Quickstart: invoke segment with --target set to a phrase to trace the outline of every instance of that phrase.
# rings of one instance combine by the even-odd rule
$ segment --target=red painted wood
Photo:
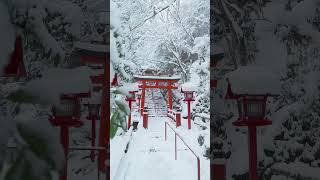
[[[211,80],[210,79],[211,84],[211,88],[217,88],[217,80],[215,79]]]
[[[68,126],[61,126],[60,133],[60,140],[62,145],[64,149],[65,163],[63,172],[59,179],[62,180],[67,180],[68,164],[68,155],[69,139],[69,130]]]
[[[145,90],[146,92],[145,86],[145,82],[143,82],[142,87],[141,103],[141,117],[143,114],[145,102]]]
[[[10,60],[6,67],[4,69],[4,76],[7,77],[14,77],[19,78],[25,76],[26,76],[26,71],[25,66],[23,60],[23,49],[22,38],[19,36],[18,36],[15,41],[15,47],[13,52],[12,52]]]
[[[118,86],[118,79],[117,74],[115,74],[111,84],[113,86]]]
[[[249,133],[248,132],[249,146],[249,180],[257,180],[257,142],[256,131],[256,127],[254,126],[250,126],[248,127]]]
[[[180,113],[176,113],[176,127],[182,126],[181,125],[181,114]]]
[[[101,58],[103,57],[94,56],[82,55],[80,58],[81,63],[85,65],[88,64],[96,64],[100,65],[99,64],[101,65],[106,64],[106,58],[108,57]]]
[[[109,121],[110,113],[109,107],[110,101],[110,97],[109,99],[110,91],[110,70],[109,55],[106,54],[106,58],[100,58],[98,61],[104,64],[104,80],[102,88],[102,97],[101,118],[100,122],[99,139],[99,146],[101,147],[105,147],[108,149],[106,150],[100,150],[98,156],[98,171],[106,173],[106,179],[110,179],[109,168],[110,167],[105,165],[105,161],[108,159],[109,161],[109,137],[110,119]]]
[[[188,101],[188,129],[191,129],[191,101]]]
[[[143,113],[143,126],[146,130],[148,127],[148,113]]]
[[[226,180],[226,168],[224,164],[212,164],[211,166],[211,170],[212,174],[211,176],[211,180]]]
[[[128,119],[128,131],[130,129],[131,125],[131,117],[132,105],[132,101],[130,100],[128,101],[129,105],[130,113]]]
[[[170,89],[168,89],[168,99],[169,107],[167,108],[172,109],[173,107],[173,103],[172,94],[172,90]]]

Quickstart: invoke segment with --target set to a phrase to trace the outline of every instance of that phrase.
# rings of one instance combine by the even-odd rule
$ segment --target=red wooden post
[[[172,95],[172,89],[170,88],[168,88],[168,99],[169,109],[173,109]]]
[[[110,111],[109,107],[110,101],[109,94],[110,96],[110,87],[109,89],[110,83],[110,65],[109,60],[107,55],[106,53],[106,57],[102,59],[104,63],[104,76],[102,90],[102,99],[101,116],[99,134],[99,146],[109,148],[109,137],[110,119],[109,121],[110,115]],[[109,150],[101,150],[99,151],[98,162],[98,170],[102,172],[106,173],[106,179],[110,179],[109,170],[109,166],[106,166],[105,163],[106,160],[109,159],[107,152]]]
[[[64,125],[62,125],[60,131],[60,140],[64,149],[65,163],[63,173],[60,177],[59,179],[62,180],[67,180],[67,174],[68,158],[68,154],[69,138],[69,131],[68,133],[69,129],[68,126]]]
[[[188,101],[188,129],[191,129],[191,101]]]
[[[215,180],[226,180],[226,168],[225,164],[217,163],[214,162],[211,166],[212,178],[210,179]]]
[[[143,83],[142,88],[141,103],[141,115],[143,115],[144,108],[145,102],[145,88],[146,82],[145,81],[141,82]]]
[[[132,105],[132,101],[131,100],[127,101],[129,102],[129,106],[130,112],[128,119],[128,129],[130,129],[131,125],[131,117]]]
[[[252,180],[257,180],[257,143],[256,130],[256,126],[250,126],[248,127],[249,131],[248,135],[249,143],[249,171],[250,169],[249,175],[249,179]]]
[[[182,126],[181,125],[181,113],[177,112],[176,113],[176,127]]]
[[[143,126],[146,130],[148,127],[148,113],[147,112],[143,112]]]

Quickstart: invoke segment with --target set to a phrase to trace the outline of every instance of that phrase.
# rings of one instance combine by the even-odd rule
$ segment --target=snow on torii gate
[[[146,76],[134,75],[133,77],[140,83],[139,88],[141,88],[142,91],[141,96],[141,116],[144,110],[145,100],[146,92],[145,94],[146,89],[167,89],[168,91],[168,101],[169,109],[172,109],[173,107],[172,90],[174,89],[178,89],[178,87],[174,84],[180,80],[180,77],[175,76],[177,77],[153,76]]]

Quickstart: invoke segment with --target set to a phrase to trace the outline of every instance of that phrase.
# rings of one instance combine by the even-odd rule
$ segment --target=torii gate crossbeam
[[[144,108],[145,105],[146,89],[167,89],[168,93],[168,99],[169,109],[172,109],[173,107],[172,92],[173,89],[178,89],[178,87],[174,84],[180,80],[180,77],[172,77],[152,76],[139,76],[135,75],[134,78],[140,83],[139,88],[141,88],[142,91],[141,96],[141,115],[142,115]]]

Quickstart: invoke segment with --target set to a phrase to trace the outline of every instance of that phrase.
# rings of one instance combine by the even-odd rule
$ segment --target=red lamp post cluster
[[[237,101],[238,111],[239,116],[237,120],[233,124],[234,126],[241,127],[248,126],[248,133],[249,165],[249,180],[258,180],[257,171],[257,126],[263,126],[270,125],[273,123],[266,118],[266,108],[267,98],[277,96],[277,94],[273,94],[266,92],[261,91],[270,91],[278,93],[280,88],[280,86],[276,78],[272,78],[273,74],[263,74],[259,76],[260,70],[255,70],[252,72],[257,76],[253,78],[250,72],[251,69],[240,69],[238,73],[233,74],[233,82],[227,79],[228,82],[227,93],[225,97],[227,99],[233,99]],[[235,81],[239,81],[243,82],[248,81],[253,81],[255,86],[249,87],[246,89],[243,88],[243,84]],[[261,82],[270,82],[269,87],[261,89]],[[232,83],[237,84],[233,86],[239,86],[233,88]],[[263,93],[258,94],[259,90]],[[241,74],[244,78],[242,79]],[[265,80],[262,79],[265,78]]]
[[[181,90],[181,92],[184,93],[184,97],[185,97],[184,101],[187,102],[188,106],[188,129],[191,129],[191,102],[194,101],[194,92],[196,91],[185,90],[184,91],[182,87]]]
[[[63,175],[60,176],[60,180],[67,180],[67,166],[68,161],[67,159],[69,144],[69,128],[72,127],[79,127],[83,125],[83,124],[80,120],[80,102],[79,95],[75,94],[65,94],[60,96],[60,102],[59,106],[53,106],[52,111],[52,117],[49,119],[54,126],[60,126],[60,140],[62,145],[64,149],[65,161],[64,171]]]

